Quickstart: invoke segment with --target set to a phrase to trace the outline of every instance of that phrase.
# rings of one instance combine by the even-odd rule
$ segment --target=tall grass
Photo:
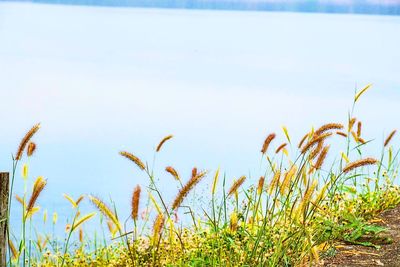
[[[274,141],[278,135],[274,133],[269,134],[261,146],[261,165],[264,172],[256,181],[244,175],[227,185],[227,178],[218,168],[215,172],[199,171],[195,167],[186,181],[172,165],[164,168],[171,176],[171,182],[177,181],[179,188],[173,201],[168,201],[157,183],[157,175],[152,167],[130,152],[123,151],[119,154],[133,162],[149,179],[147,195],[139,185],[133,188],[131,199],[127,201],[131,208],[130,216],[123,223],[119,217],[115,205],[106,203],[98,197],[88,196],[95,210],[99,212],[100,223],[108,228],[109,235],[103,230],[100,236],[87,237],[81,225],[95,217],[95,211],[81,216],[79,205],[84,196],[76,200],[66,194],[64,198],[72,204],[74,214],[71,224],[66,225],[67,237],[64,242],[59,242],[54,235],[34,236],[30,230],[28,235],[25,230],[28,222],[31,230],[31,217],[35,215],[37,200],[47,183],[41,176],[35,181],[29,202],[25,204],[27,193],[25,188],[23,198],[18,198],[23,212],[23,230],[20,238],[10,234],[9,247],[9,265],[56,266],[308,266],[319,262],[324,257],[334,254],[336,242],[342,241],[369,246],[376,246],[373,242],[360,241],[363,235],[372,236],[381,232],[382,228],[373,225],[369,222],[382,211],[397,206],[400,202],[400,191],[395,182],[399,166],[399,150],[394,150],[392,144],[396,131],[391,132],[382,144],[382,153],[376,157],[363,155],[363,148],[369,143],[362,133],[363,124],[353,116],[354,107],[360,96],[369,89],[369,85],[355,94],[353,106],[345,123],[328,123],[306,133],[297,146],[293,145],[287,127],[282,128],[287,142],[276,145]],[[189,205],[187,199],[196,185],[207,178],[211,179],[210,204],[197,208]],[[13,180],[25,147],[37,130],[35,126],[22,140],[13,164]],[[161,140],[155,150],[153,165],[157,155],[172,135]],[[28,160],[37,146],[28,145]],[[28,174],[27,165],[23,165],[23,175],[27,180]],[[183,223],[179,218],[184,215],[190,218]],[[58,223],[56,213],[53,217],[53,226]],[[77,236],[76,240],[72,240],[73,235]]]

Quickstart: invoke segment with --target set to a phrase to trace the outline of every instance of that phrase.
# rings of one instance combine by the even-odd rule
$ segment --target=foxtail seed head
[[[266,153],[269,146],[272,141],[276,136],[276,134],[274,133],[272,133],[268,135],[264,142],[262,147],[261,152],[264,155]]]
[[[156,149],[156,152],[159,152],[161,149],[164,143],[174,137],[172,136],[174,135],[169,135],[165,137],[161,140]]]
[[[276,150],[275,153],[278,154],[281,150],[287,146],[287,143],[285,143],[281,144]]]
[[[241,176],[240,178],[233,183],[228,192],[228,196],[229,196],[235,193],[238,189],[244,182],[246,179],[246,177],[245,176]]]
[[[33,154],[36,150],[36,144],[33,142],[29,142],[27,150],[27,156],[29,157],[33,155]]]
[[[320,143],[319,141],[317,147],[312,150],[309,156],[309,159],[312,160],[316,158],[319,153],[320,153],[324,146],[324,141],[320,141]]]
[[[315,131],[315,135],[319,135],[329,130],[333,130],[334,129],[339,130],[343,129],[344,126],[342,124],[336,123],[330,123],[326,124],[322,126]]]
[[[171,166],[169,166],[165,168],[166,172],[170,173],[177,181],[180,181],[180,178],[178,172]]]
[[[348,125],[348,131],[350,132],[352,129],[356,121],[356,118],[354,117],[350,119]]]
[[[349,136],[345,133],[340,131],[336,131],[336,134],[344,137],[346,138]]]
[[[139,204],[140,199],[141,187],[138,185],[137,185],[134,190],[133,192],[131,204],[131,216],[133,220],[137,220],[138,216]]]
[[[303,213],[305,210],[317,185],[318,185],[318,182],[315,178],[310,186],[309,186],[304,194],[303,199],[301,203],[301,209]]]
[[[165,219],[163,214],[158,214],[154,222],[153,227],[153,233],[154,241],[157,241],[162,231],[164,225]]]
[[[286,171],[285,177],[281,185],[280,190],[281,195],[283,195],[288,187],[289,187],[291,181],[293,177],[296,173],[297,171],[297,167],[296,165],[292,165],[291,169],[287,172]]]
[[[46,185],[46,180],[41,176],[39,176],[34,183],[32,194],[30,198],[27,206],[26,211],[27,214],[31,212],[34,207],[37,200],[39,196],[43,190]]]
[[[26,146],[33,136],[39,129],[40,127],[40,123],[34,125],[25,135],[21,141],[16,154],[15,158],[16,160],[20,160],[22,157],[23,151],[24,151]]]
[[[361,136],[362,124],[360,120],[357,124],[357,137],[360,137]]]
[[[373,158],[366,158],[364,159],[358,160],[350,163],[346,165],[343,169],[344,174],[345,173],[349,172],[354,169],[357,168],[368,165],[373,165],[379,162],[377,160]]]
[[[144,170],[145,168],[145,166],[143,162],[137,157],[130,153],[125,151],[121,151],[120,154],[122,156],[130,160],[136,164],[141,170]]]
[[[316,170],[320,169],[324,161],[325,160],[330,147],[328,144],[327,146],[325,146],[319,155],[318,158],[314,167]]]
[[[298,145],[299,150],[300,149],[305,141],[309,136],[309,133],[306,133],[301,140]]]
[[[94,204],[94,206],[110,220],[112,221],[118,230],[121,230],[122,228],[119,221],[118,220],[116,215],[102,200],[98,198],[93,196],[89,196],[90,201]]]
[[[319,135],[315,136],[302,148],[301,153],[304,154],[314,145],[319,142],[323,141],[324,140],[332,135],[332,133],[328,132],[327,133],[323,133]]]
[[[184,199],[188,194],[194,187],[206,174],[206,172],[199,172],[201,173],[197,173],[194,177],[193,175],[190,180],[184,185],[175,198],[175,199],[172,205],[172,209],[174,210],[178,208],[180,206]]]
[[[395,134],[396,132],[396,130],[393,130],[386,139],[384,143],[385,148],[387,145],[388,145]]]
[[[261,194],[263,190],[265,179],[264,175],[263,177],[262,175],[259,179],[257,189],[257,194],[260,195],[261,195]]]
[[[272,194],[277,186],[279,186],[280,179],[281,173],[278,169],[274,174],[274,175],[270,183],[268,191],[269,195],[273,195]]]

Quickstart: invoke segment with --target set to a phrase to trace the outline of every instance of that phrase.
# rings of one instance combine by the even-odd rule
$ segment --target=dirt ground
[[[377,266],[400,267],[400,206],[397,208],[383,212],[377,220],[375,220],[378,225],[386,227],[388,231],[382,234],[382,237],[374,243],[380,246],[379,250],[375,248],[342,243],[337,245],[338,252],[334,257],[324,259],[322,266],[336,267],[349,266],[347,267],[356,266]]]

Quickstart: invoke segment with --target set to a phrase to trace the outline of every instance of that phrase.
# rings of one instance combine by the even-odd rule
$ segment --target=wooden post
[[[7,261],[6,257],[7,253],[7,237],[8,211],[9,189],[9,173],[7,172],[0,172],[0,266],[6,266]]]

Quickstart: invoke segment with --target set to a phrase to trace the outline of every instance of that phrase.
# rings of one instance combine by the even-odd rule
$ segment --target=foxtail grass
[[[173,167],[169,166],[165,168],[166,172],[170,173],[177,181],[180,181],[180,177],[178,173]]]
[[[166,141],[171,140],[169,139],[173,138],[173,135],[169,135],[165,137],[161,140],[156,149],[156,152],[159,152]]]
[[[357,168],[364,166],[377,164],[378,162],[379,161],[373,158],[366,158],[364,159],[358,160],[350,163],[348,164],[343,168],[343,172],[346,173],[351,171]]]
[[[137,220],[138,219],[139,205],[140,200],[141,188],[139,185],[137,185],[134,190],[132,195],[131,208],[131,216],[133,220]]]
[[[118,219],[116,215],[101,199],[94,196],[89,196],[89,199],[99,211],[105,215],[109,220],[113,222],[113,223],[119,231],[123,229],[122,228]]]
[[[285,143],[281,144],[276,150],[275,153],[277,154],[283,149],[287,146],[287,143]]]
[[[342,124],[338,123],[329,123],[322,126],[315,131],[315,135],[319,135],[327,131],[332,130],[340,130],[344,128],[344,126]]]
[[[228,196],[232,195],[237,192],[237,191],[242,184],[243,184],[246,179],[246,177],[244,176],[242,176],[234,182],[228,191]]]
[[[322,167],[322,165],[324,162],[328,153],[330,146],[328,145],[324,147],[318,157],[314,167],[317,171],[318,170]]]
[[[371,225],[371,220],[384,210],[400,205],[400,188],[394,183],[400,163],[399,153],[392,144],[395,131],[389,134],[384,141],[380,158],[364,157],[363,148],[371,141],[362,139],[362,123],[354,118],[354,105],[370,87],[369,85],[357,92],[353,100],[353,107],[346,120],[347,130],[342,123],[330,123],[311,129],[300,141],[297,148],[292,146],[292,141],[286,126],[282,127],[284,133],[279,136],[273,133],[267,136],[261,148],[262,158],[259,171],[239,178],[231,184],[229,175],[218,168],[209,183],[210,189],[200,189],[201,194],[192,194],[196,201],[189,201],[189,195],[206,176],[206,172],[193,168],[186,183],[182,184],[180,175],[172,166],[160,167],[179,182],[177,195],[170,199],[164,196],[165,188],[157,186],[160,179],[157,175],[156,156],[172,136],[165,137],[156,147],[153,164],[145,164],[137,157],[126,151],[119,152],[123,157],[127,158],[144,171],[136,175],[148,175],[148,185],[137,185],[126,203],[130,208],[124,224],[120,223],[116,207],[109,206],[98,197],[88,196],[96,211],[81,215],[80,204],[84,198],[84,194],[76,199],[65,193],[64,197],[71,203],[74,217],[61,226],[67,230],[65,240],[59,245],[47,235],[38,234],[35,241],[31,232],[33,222],[32,217],[40,209],[38,199],[47,182],[42,178],[34,183],[31,197],[26,199],[26,191],[23,196],[13,195],[21,204],[24,215],[29,213],[29,226],[27,235],[21,233],[22,239],[12,236],[18,242],[16,247],[9,239],[10,265],[19,265],[77,266],[83,265],[122,266],[311,266],[319,264],[332,250],[336,241],[359,245],[364,235],[372,235],[382,229]],[[110,230],[91,238],[85,229],[93,220],[95,213],[99,213],[101,227]],[[20,161],[27,145],[29,150],[33,133],[24,138],[21,158],[15,161],[13,167]],[[286,140],[267,156],[272,143],[277,137]],[[206,197],[204,192],[211,194],[211,207],[199,200]],[[26,171],[22,170],[23,181],[29,181],[28,166],[26,162]],[[53,213],[52,228],[58,223],[57,213]],[[47,212],[43,217],[43,225],[47,220]],[[251,185],[246,188],[245,181]],[[166,183],[175,183],[172,179]],[[33,154],[27,152],[28,158]],[[277,154],[283,151],[284,155]]]
[[[314,136],[309,142],[305,144],[303,148],[301,149],[301,153],[304,154],[312,147],[316,144],[320,142],[325,140],[327,138],[333,135],[332,134],[331,132],[326,132],[328,133],[323,133],[319,135]]]
[[[26,146],[31,139],[39,129],[40,127],[40,123],[34,125],[25,135],[22,139],[19,146],[15,156],[15,160],[19,160],[21,159]]]
[[[36,180],[34,184],[32,193],[27,205],[26,210],[26,214],[27,214],[31,213],[34,208],[35,205],[38,198],[45,187],[47,182],[46,181],[42,176],[39,176]]]
[[[387,137],[384,142],[384,147],[388,146],[388,145],[392,139],[395,134],[396,134],[396,130],[393,130]]]
[[[268,135],[264,141],[261,151],[262,154],[264,155],[267,151],[270,144],[273,140],[274,138],[275,140],[276,134],[274,133],[272,133]]]
[[[203,172],[197,173],[197,170],[196,172],[192,172],[192,177],[191,178],[183,187],[176,196],[172,204],[172,209],[175,210],[180,206],[184,199],[195,186],[197,184],[201,181],[201,180],[206,174],[206,172]],[[194,174],[196,175],[193,176],[193,173]]]
[[[120,155],[130,160],[136,164],[136,166],[138,166],[141,170],[145,170],[145,164],[137,157],[131,153],[130,153],[126,151],[122,151],[121,150]]]
[[[29,142],[27,150],[27,156],[29,157],[33,155],[33,154],[36,150],[36,144],[33,142]]]

